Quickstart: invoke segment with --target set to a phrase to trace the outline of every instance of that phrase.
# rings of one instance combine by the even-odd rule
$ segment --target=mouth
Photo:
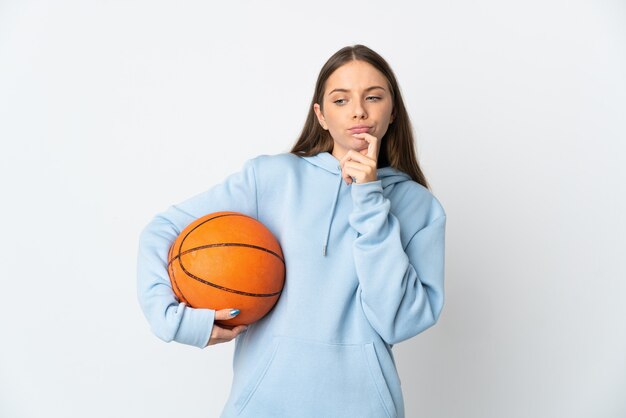
[[[359,126],[355,126],[347,130],[353,134],[356,133],[362,133],[367,132],[373,128],[374,127],[363,125],[357,125]]]

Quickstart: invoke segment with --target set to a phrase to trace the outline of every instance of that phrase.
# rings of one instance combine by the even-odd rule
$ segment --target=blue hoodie
[[[233,379],[230,396],[222,413],[221,418],[333,418],[388,418],[405,417],[401,387],[392,352],[392,345],[414,336],[436,323],[443,305],[445,211],[434,196],[404,173],[390,167],[378,168],[378,181],[347,186],[342,178],[338,160],[327,152],[310,157],[301,157],[289,153],[259,156],[247,161],[242,169],[207,191],[170,208],[153,219],[141,233],[138,262],[138,299],[153,331],[160,339],[202,347],[207,346],[216,311],[189,307],[175,299],[166,270],[168,248],[181,230],[197,218],[217,211],[237,211],[256,218],[272,231],[281,244],[286,265],[286,279],[283,291],[275,307],[268,314],[237,337],[233,361]]]

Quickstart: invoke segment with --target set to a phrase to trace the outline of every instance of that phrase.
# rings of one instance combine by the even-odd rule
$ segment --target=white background
[[[220,181],[254,155],[288,151],[302,127],[318,71],[330,55],[347,44],[364,43],[383,55],[395,70],[415,128],[422,167],[448,214],[446,304],[437,326],[395,347],[409,417],[450,418],[617,418],[626,416],[626,186],[626,5],[624,1],[427,1],[389,3],[380,1],[313,2],[245,1],[0,1],[0,171],[2,210],[0,334],[0,416],[4,418],[41,417],[216,417],[225,403],[231,379],[232,342],[203,350],[160,341],[152,335],[137,302],[135,284],[137,234],[154,214]]]

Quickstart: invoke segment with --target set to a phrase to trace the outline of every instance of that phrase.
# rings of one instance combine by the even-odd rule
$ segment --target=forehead
[[[377,85],[387,88],[388,84],[386,78],[382,73],[369,63],[362,61],[355,60],[347,63],[336,69],[329,77],[326,82],[325,92],[329,92],[337,88],[341,88],[351,90],[363,90],[369,87]]]

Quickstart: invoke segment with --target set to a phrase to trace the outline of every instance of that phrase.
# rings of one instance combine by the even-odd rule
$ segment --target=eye
[[[343,105],[346,99],[337,99],[339,100],[335,100],[333,103],[340,105]],[[342,103],[339,103],[340,102]]]
[[[373,99],[369,101],[377,101],[381,99],[381,97],[375,96],[369,96],[365,99]]]

